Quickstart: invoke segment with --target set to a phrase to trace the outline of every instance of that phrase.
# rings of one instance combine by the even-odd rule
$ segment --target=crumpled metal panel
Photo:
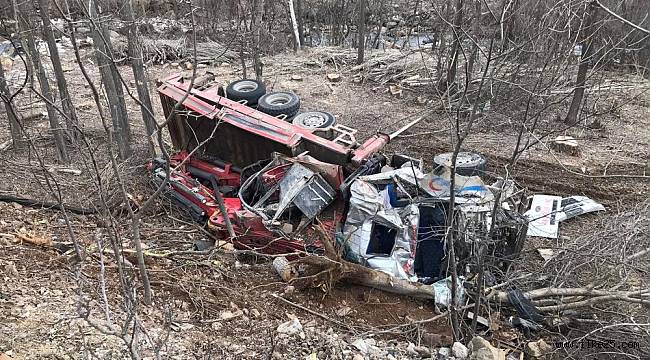
[[[386,209],[385,200],[379,191],[372,185],[362,180],[355,180],[350,189],[351,196],[349,210],[342,236],[350,260],[367,265],[371,268],[385,272],[396,277],[413,281],[417,280],[413,267],[417,245],[417,230],[419,218],[419,208],[415,205],[409,205],[403,208],[396,208]],[[395,243],[389,256],[380,256],[367,253],[374,223],[396,230]]]
[[[290,203],[294,204],[300,209],[303,214],[311,220],[333,201],[336,194],[334,190],[324,179],[321,175],[314,172],[300,164],[296,163],[289,169],[284,177],[280,182],[280,203],[276,215],[274,219],[282,213]]]

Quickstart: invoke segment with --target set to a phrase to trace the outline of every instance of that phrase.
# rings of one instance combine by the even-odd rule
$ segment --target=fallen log
[[[94,214],[98,212],[98,210],[66,205],[62,205],[58,203],[52,202],[42,201],[34,199],[26,198],[3,194],[0,194],[0,202],[11,202],[30,207],[48,210],[62,210],[64,207],[66,211],[73,213],[82,215],[89,214]],[[114,206],[110,206],[111,210]]]
[[[396,278],[380,271],[374,270],[342,259],[341,253],[335,248],[332,236],[319,226],[316,228],[324,247],[325,256],[306,256],[291,262],[290,266],[303,269],[303,275],[290,280],[290,284],[300,288],[315,287],[329,291],[333,285],[340,281],[372,288],[392,293],[422,299],[435,300],[435,293],[432,286]]]

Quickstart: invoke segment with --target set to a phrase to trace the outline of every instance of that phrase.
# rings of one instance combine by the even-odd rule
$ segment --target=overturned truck
[[[322,229],[329,233],[349,260],[405,280],[427,282],[446,277],[447,243],[451,223],[457,239],[458,253],[467,258],[477,251],[476,240],[488,244],[484,256],[498,256],[506,265],[520,250],[526,235],[526,220],[520,215],[523,205],[513,184],[498,181],[492,186],[486,186],[480,176],[484,170],[484,162],[463,173],[450,174],[449,165],[437,160],[433,171],[425,174],[423,161],[402,155],[386,156],[380,152],[389,141],[421,120],[415,119],[392,134],[377,133],[361,143],[356,140],[356,129],[337,123],[332,115],[324,112],[298,113],[300,105],[296,95],[288,92],[266,92],[263,83],[252,80],[241,80],[224,87],[209,72],[193,81],[179,75],[164,79],[158,89],[166,116],[172,118],[168,126],[174,147],[178,150],[168,161],[157,159],[150,164],[154,184],[165,185],[164,194],[219,236],[232,242],[237,248],[254,250],[263,253],[322,254]],[[453,192],[457,204],[450,214],[449,199]],[[451,176],[455,176],[455,188],[450,190]]]

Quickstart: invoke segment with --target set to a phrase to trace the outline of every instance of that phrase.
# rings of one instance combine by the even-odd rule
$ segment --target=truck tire
[[[261,97],[258,102],[257,109],[260,111],[272,116],[284,115],[288,118],[293,117],[298,111],[300,107],[300,100],[298,96],[292,92],[271,92]]]
[[[333,114],[327,112],[321,111],[311,111],[307,112],[300,113],[293,118],[292,123],[300,127],[311,130],[326,129],[336,124],[336,120]]]
[[[266,86],[260,81],[252,79],[241,79],[243,80],[238,80],[231,83],[227,86],[226,91],[227,98],[236,101],[246,100],[248,105],[253,105],[257,104],[259,99],[266,93]]]
[[[467,176],[482,175],[485,171],[487,166],[487,162],[486,158],[479,154],[467,152],[459,152],[456,161],[456,172],[458,175]],[[452,153],[443,153],[435,156],[434,159],[434,167],[443,166],[451,167],[451,163]]]

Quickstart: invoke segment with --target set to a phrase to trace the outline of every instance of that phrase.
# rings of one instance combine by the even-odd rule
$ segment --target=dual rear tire
[[[282,91],[266,93],[266,87],[263,82],[252,79],[242,79],[230,83],[226,88],[225,92],[227,98],[236,101],[245,101],[247,106],[256,107],[260,111],[272,116],[285,116],[286,121],[291,121],[293,124],[306,129],[317,131],[321,129],[327,129],[336,124],[335,116],[327,112],[319,111],[311,111],[298,114],[301,103],[300,99],[295,93]]]

